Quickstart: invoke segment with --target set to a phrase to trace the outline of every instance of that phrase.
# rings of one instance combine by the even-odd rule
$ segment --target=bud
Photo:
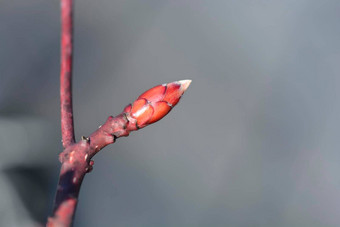
[[[170,112],[173,107],[177,104],[183,94],[189,86],[192,80],[182,80],[166,84],[159,85],[152,88],[140,95],[137,100],[125,107],[123,112],[126,116],[129,122],[128,121],[127,129],[130,131],[136,130],[144,127],[157,121],[161,119]]]

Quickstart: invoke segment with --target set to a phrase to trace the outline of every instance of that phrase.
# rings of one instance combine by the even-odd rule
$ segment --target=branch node
[[[81,140],[83,141],[87,141],[89,143],[90,142],[90,138],[83,136],[81,136]]]
[[[89,165],[89,166],[85,168],[86,173],[90,173],[93,169],[93,165]]]

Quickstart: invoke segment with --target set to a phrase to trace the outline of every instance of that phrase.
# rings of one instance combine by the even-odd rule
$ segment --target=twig
[[[82,137],[82,140],[77,143],[69,145],[59,156],[59,159],[62,164],[60,172],[60,176],[56,195],[53,216],[48,219],[47,227],[60,226],[71,226],[77,205],[80,187],[85,174],[91,171],[94,163],[91,159],[96,153],[109,144],[114,143],[117,138],[129,135],[130,132],[140,129],[161,119],[170,112],[172,108],[176,105],[190,84],[192,80],[183,80],[167,84],[159,85],[145,92],[141,95],[133,103],[128,105],[121,114],[115,117],[110,116],[104,124],[88,137]]]
[[[80,187],[85,174],[91,171],[94,163],[91,159],[97,152],[107,145],[115,142],[115,138],[128,135],[129,133],[126,128],[127,120],[126,115],[122,114],[114,118],[113,117],[109,117],[105,124],[95,131],[89,138],[83,137],[82,140],[67,147],[59,156],[59,158],[62,164],[60,172],[60,176],[55,200],[53,217],[49,218],[47,225],[49,227],[59,227],[71,226],[76,209]]]
[[[73,4],[72,0],[61,0],[62,31],[61,54],[60,94],[61,98],[61,119],[62,137],[64,150],[59,156],[60,163],[62,163],[59,178],[52,217],[48,218],[47,227],[67,227],[72,225],[77,205],[80,188],[85,174],[91,171],[94,163],[91,159],[96,153],[109,144],[114,143],[117,137],[128,136],[130,132],[140,129],[161,119],[177,104],[183,94],[190,84],[192,80],[184,80],[156,86],[140,95],[136,101],[126,107],[122,113],[115,117],[110,116],[104,124],[88,137],[82,137],[81,141],[75,144],[74,133],[72,103],[72,10]]]
[[[60,84],[61,113],[61,120],[62,142],[64,148],[71,144],[75,143],[74,128],[73,118],[72,101],[72,63],[73,41],[73,0],[61,0],[61,61]]]

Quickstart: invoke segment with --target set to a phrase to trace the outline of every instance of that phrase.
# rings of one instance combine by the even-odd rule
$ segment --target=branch
[[[52,217],[48,218],[47,227],[67,227],[72,225],[77,205],[80,188],[85,175],[92,170],[94,162],[91,159],[96,153],[109,144],[114,143],[117,137],[128,136],[130,132],[140,129],[161,119],[177,104],[183,94],[190,84],[191,80],[184,80],[167,84],[159,85],[143,93],[134,103],[127,106],[121,114],[115,117],[110,116],[103,125],[88,137],[82,137],[81,141],[75,144],[72,102],[72,61],[73,39],[73,0],[61,0],[61,61],[60,84],[61,114],[61,120],[62,142],[64,150],[59,156],[60,163],[62,163],[59,178]]]
[[[122,114],[114,118],[113,117],[109,117],[105,124],[94,132],[89,138],[84,137],[79,142],[69,146],[59,155],[59,159],[62,164],[60,174],[54,206],[53,217],[49,218],[47,225],[49,227],[64,227],[71,226],[75,213],[78,200],[79,191],[85,174],[91,171],[94,163],[91,159],[99,150],[111,143],[115,142],[116,137],[128,135],[126,128],[127,121],[125,116]]]
[[[82,137],[82,140],[69,146],[59,155],[59,159],[62,164],[60,174],[55,201],[53,216],[48,219],[47,227],[63,226],[71,226],[74,216],[78,200],[79,191],[85,174],[91,171],[94,163],[91,158],[103,148],[112,143],[119,137],[128,136],[130,132],[140,129],[161,119],[171,111],[174,106],[178,103],[181,97],[191,83],[191,80],[183,80],[167,84],[159,85],[145,92],[137,98],[137,100],[125,107],[124,111],[116,117],[110,116],[105,123],[88,137]]]
[[[74,128],[73,118],[72,101],[72,61],[73,39],[73,0],[61,0],[61,61],[60,84],[60,89],[61,111],[61,123],[62,139],[63,147],[65,148],[69,145],[75,143]]]

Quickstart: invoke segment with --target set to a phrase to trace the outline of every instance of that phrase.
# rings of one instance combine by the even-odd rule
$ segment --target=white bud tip
[[[181,89],[182,87],[183,91],[186,91],[192,81],[193,80],[181,80],[177,82],[181,84]]]

